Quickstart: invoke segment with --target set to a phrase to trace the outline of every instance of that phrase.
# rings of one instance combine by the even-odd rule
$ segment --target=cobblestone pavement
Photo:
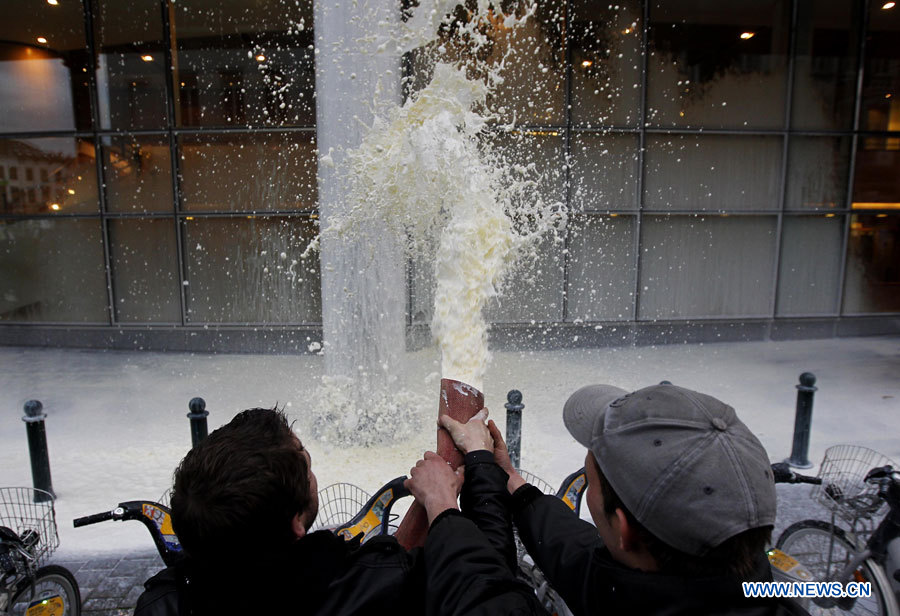
[[[120,557],[103,557],[80,560],[52,560],[56,564],[64,566],[73,572],[79,584],[83,606],[82,615],[87,616],[123,616],[132,614],[136,602],[143,589],[143,582],[164,567],[162,560],[154,550]]]

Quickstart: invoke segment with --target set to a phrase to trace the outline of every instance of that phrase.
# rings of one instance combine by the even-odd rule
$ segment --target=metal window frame
[[[768,320],[769,333],[778,322],[807,318],[834,320],[833,333],[837,335],[841,317],[892,318],[899,313],[848,313],[843,310],[845,292],[851,216],[858,212],[852,208],[859,139],[867,136],[898,137],[898,132],[860,131],[860,121],[870,0],[854,2],[857,43],[856,74],[852,127],[848,130],[794,130],[792,124],[799,0],[790,0],[786,83],[783,127],[776,129],[715,129],[647,126],[648,93],[648,59],[651,9],[650,0],[639,0],[642,17],[639,126],[605,126],[577,125],[572,122],[572,0],[564,0],[565,89],[564,125],[521,125],[516,130],[552,130],[564,132],[563,155],[565,163],[564,195],[567,206],[572,202],[571,178],[572,138],[579,133],[636,135],[638,142],[635,208],[578,210],[579,215],[602,216],[613,214],[632,217],[634,279],[630,328],[658,320],[640,318],[642,228],[644,215],[763,216],[776,218],[775,254],[769,314],[746,316],[747,320]],[[190,276],[183,222],[188,218],[257,217],[316,217],[317,209],[258,211],[185,211],[183,200],[179,136],[197,135],[288,133],[315,133],[316,126],[178,126],[174,68],[177,54],[170,0],[159,0],[165,60],[166,120],[164,127],[149,129],[100,129],[96,68],[97,44],[94,34],[94,0],[82,0],[86,45],[89,61],[89,97],[91,108],[92,130],[3,132],[0,139],[20,139],[54,137],[91,140],[95,146],[98,187],[98,211],[94,213],[59,214],[0,214],[0,220],[60,219],[95,219],[101,223],[104,266],[107,285],[107,326],[154,329],[155,323],[120,323],[116,313],[114,269],[109,222],[118,219],[171,219],[175,227],[181,319],[179,327],[186,329],[206,326],[250,330],[316,326],[316,323],[237,323],[193,322],[188,318],[190,298],[185,286]],[[767,210],[647,210],[644,202],[645,166],[648,135],[778,136],[783,140],[778,206]],[[832,312],[804,315],[777,315],[777,304],[785,217],[822,214],[844,216],[837,295]],[[173,200],[171,211],[143,212],[109,212],[102,156],[104,138],[125,135],[166,137],[169,146]],[[850,144],[845,201],[840,209],[787,209],[788,158],[792,138],[809,136],[849,138]],[[565,230],[562,273],[561,322],[539,322],[539,326],[572,325],[569,307],[571,226]],[[407,274],[407,326],[413,327],[413,264],[409,264]],[[671,320],[675,322],[729,322],[741,317],[711,315]],[[0,326],[47,326],[46,322],[3,322]],[[623,321],[578,321],[583,325],[617,323]],[[79,323],[52,323],[60,326],[79,327]],[[404,65],[404,77],[412,69]]]

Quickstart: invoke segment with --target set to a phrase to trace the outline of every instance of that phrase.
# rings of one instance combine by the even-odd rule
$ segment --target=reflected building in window
[[[896,333],[900,309],[900,9],[872,0],[541,0],[524,27],[511,29],[499,18],[481,24],[483,58],[505,63],[503,79],[487,101],[496,118],[483,137],[516,161],[541,171],[540,196],[569,208],[564,241],[538,244],[530,269],[515,271],[489,314],[494,344],[592,345],[784,338]],[[321,267],[305,249],[318,231],[316,76],[315,0],[167,0],[23,0],[6,7],[0,38],[0,343],[84,345],[205,350],[306,350],[309,336],[321,336]],[[400,65],[406,96],[414,96],[431,78],[434,60],[460,62],[468,51],[448,34],[471,16],[460,3],[432,47],[408,52]],[[407,309],[410,332],[427,331],[435,282],[426,262],[409,267]],[[557,342],[534,333],[559,332]]]

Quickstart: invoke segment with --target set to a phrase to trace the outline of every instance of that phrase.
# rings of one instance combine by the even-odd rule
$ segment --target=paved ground
[[[55,563],[66,567],[74,573],[79,584],[83,603],[83,616],[122,616],[131,614],[139,596],[143,590],[143,582],[165,566],[155,550],[146,552],[130,554],[120,558],[110,557],[81,560],[54,561]]]

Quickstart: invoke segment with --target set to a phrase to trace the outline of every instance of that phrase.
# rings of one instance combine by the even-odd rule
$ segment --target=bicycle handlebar
[[[101,522],[116,519],[116,511],[112,510],[82,517],[73,520],[73,526],[76,528]]]
[[[771,465],[774,481],[776,483],[805,483],[819,485],[823,482],[820,477],[815,477],[802,475],[791,470],[790,466],[785,462],[779,462]]]

